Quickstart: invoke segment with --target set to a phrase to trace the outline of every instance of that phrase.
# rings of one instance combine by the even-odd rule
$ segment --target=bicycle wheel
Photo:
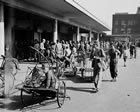
[[[63,81],[61,81],[58,86],[57,93],[57,103],[60,108],[61,108],[61,107],[64,103],[66,93],[66,89],[65,82]]]

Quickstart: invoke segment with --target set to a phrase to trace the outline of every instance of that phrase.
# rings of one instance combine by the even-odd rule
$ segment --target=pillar
[[[54,40],[55,44],[58,39],[58,21],[59,20],[55,19],[54,26],[54,35],[53,42]]]
[[[80,41],[81,37],[80,39],[80,29],[78,25],[77,30],[77,41]]]
[[[93,35],[92,37],[92,32],[90,30],[89,35],[89,41],[91,42]]]
[[[1,2],[0,5],[0,66],[2,64],[2,60],[3,60],[1,56],[2,55],[6,54],[4,52],[4,42],[5,44],[4,37],[4,6]],[[0,86],[4,85],[3,84],[3,82],[1,79],[0,81]],[[4,90],[2,93],[4,94]]]
[[[14,13],[15,13],[13,8],[8,7],[7,12],[6,12],[8,17],[6,18],[5,19],[5,51],[6,49],[5,54],[7,57],[13,57],[14,52],[15,52],[13,48],[14,44],[15,44],[14,41],[14,37],[13,33],[14,35],[13,27],[14,29],[15,20]]]
[[[97,39],[99,42],[99,39],[100,33],[97,33]]]
[[[5,51],[4,48],[4,42],[5,44],[4,35],[4,6],[1,2],[0,5],[0,56],[5,54],[4,51]],[[1,65],[1,61],[0,59],[0,63]]]
[[[9,8],[9,6],[7,10],[8,10],[6,13],[8,17],[4,19],[5,21],[4,20],[5,24],[5,32],[4,30],[5,34],[5,54],[7,57],[11,57],[14,51],[13,48],[14,43],[15,45],[14,40],[13,29],[15,22],[14,14],[14,10],[13,8]],[[4,76],[5,80],[4,96],[6,97],[10,97],[8,96],[13,92],[14,88],[13,87],[14,83],[13,70],[14,70],[12,66],[13,65],[12,62],[8,62],[7,60],[7,64],[6,62],[4,69],[5,68],[4,70],[5,72]]]

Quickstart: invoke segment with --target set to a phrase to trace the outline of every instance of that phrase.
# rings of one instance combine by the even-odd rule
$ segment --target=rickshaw
[[[85,53],[81,51],[77,53],[76,59],[76,63],[75,67],[76,65],[76,70],[77,72],[80,71],[81,75],[82,78],[86,79],[90,80],[88,79],[92,80],[93,74],[93,68],[91,66],[91,61],[89,57],[90,53],[91,52]]]
[[[57,67],[53,68],[53,64],[52,66],[48,61],[48,57],[46,57],[38,50],[33,47],[31,47],[32,49],[36,51],[44,58],[45,62],[48,62],[47,65],[43,64],[41,65],[46,65],[41,67],[38,65],[40,65],[38,61],[35,66],[33,68],[29,67],[28,67],[27,71],[28,70],[27,74],[23,83],[22,86],[16,88],[18,89],[22,92],[20,92],[21,101],[23,105],[24,106],[25,106],[24,93],[28,94],[32,96],[32,100],[36,97],[41,97],[46,98],[57,99],[57,103],[60,108],[64,103],[64,102],[66,95],[66,87],[65,83],[61,78],[63,75],[63,70],[65,66],[63,62],[60,60],[54,60],[52,61],[57,61]],[[54,86],[48,87],[47,88],[45,84],[46,74],[44,76],[44,70],[47,70],[45,69],[49,69],[53,74],[56,80],[54,80],[50,83]]]
[[[61,69],[64,71],[63,74],[64,75],[65,73],[65,76],[69,76],[67,75],[71,76],[75,76],[77,71],[76,64],[75,63],[76,59],[74,54],[72,52],[69,58],[68,57],[63,55],[63,54],[60,56],[56,56],[58,55],[54,52],[53,51],[54,59],[57,61],[55,63],[57,64],[58,61],[59,63],[61,59],[61,63],[62,61],[65,65],[65,67]]]

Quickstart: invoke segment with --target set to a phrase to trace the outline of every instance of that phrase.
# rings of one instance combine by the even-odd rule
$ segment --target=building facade
[[[121,13],[117,13],[113,15],[112,28],[112,35],[121,35],[130,37],[130,41],[134,41],[140,38],[140,14],[138,13],[140,11],[136,11],[138,12],[136,14]]]
[[[0,45],[1,43],[0,50],[0,55],[5,55],[6,51],[7,52],[13,57],[17,58],[18,53],[20,52],[24,54],[26,56],[29,52],[29,46],[32,46],[35,39],[39,41],[40,43],[43,38],[50,41],[55,42],[57,41],[55,40],[64,40],[68,41],[71,40],[75,41],[79,41],[83,38],[80,36],[84,33],[86,33],[87,37],[82,40],[90,40],[93,38],[97,38],[98,32],[107,31],[111,30],[104,24],[99,20],[85,10],[80,7],[74,0],[49,0],[51,1],[43,0],[0,0]]]

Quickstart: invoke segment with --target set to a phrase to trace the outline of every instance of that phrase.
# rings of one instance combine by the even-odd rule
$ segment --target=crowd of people
[[[88,41],[82,42],[83,41],[78,42],[74,41],[66,41],[62,40],[62,41],[57,40],[57,42],[55,43],[47,41],[49,40],[42,39],[42,42],[40,43],[36,41],[35,42],[34,47],[40,51],[44,56],[48,57],[52,57],[52,58],[56,57],[56,56],[60,58],[65,57],[66,60],[67,58],[66,64],[66,68],[71,62],[69,61],[71,56],[76,56],[80,53],[82,54],[82,58],[84,59],[89,58],[92,62],[91,66],[93,69],[93,74],[94,72],[93,79],[94,85],[96,92],[98,92],[100,88],[102,80],[102,76],[104,69],[105,71],[108,65],[109,67],[110,73],[112,80],[110,81],[117,81],[118,73],[118,59],[123,57],[124,63],[124,67],[126,67],[126,63],[128,56],[126,52],[129,48],[130,54],[130,59],[134,57],[135,59],[136,57],[136,45],[133,43],[130,44],[126,42],[121,42],[117,41],[117,42],[100,41],[96,40],[92,42]],[[40,55],[36,52],[35,51],[34,56],[35,61],[40,61],[42,60]],[[83,64],[85,64],[85,62],[83,59]],[[84,69],[84,66],[81,67]]]
[[[76,62],[81,63],[79,62],[83,62],[81,68],[83,71],[84,69],[84,65],[88,63],[85,62],[88,57],[90,62],[91,60],[91,68],[93,68],[93,76],[92,80],[94,84],[94,88],[97,93],[99,91],[101,86],[102,80],[103,71],[105,71],[109,67],[110,75],[112,79],[111,81],[117,81],[118,75],[118,64],[119,58],[123,58],[124,63],[124,67],[126,67],[127,64],[126,64],[128,56],[127,50],[128,51],[129,50],[130,55],[130,59],[135,58],[136,58],[137,54],[137,48],[135,43],[134,42],[128,43],[129,42],[110,41],[112,42],[107,41],[103,41],[95,40],[91,42],[89,41],[78,41],[80,42],[74,41],[66,41],[62,40],[62,41],[57,40],[57,42],[56,43],[52,42],[47,41],[49,40],[42,39],[41,43],[36,40],[34,41],[34,45],[31,46],[37,49],[33,52],[32,53],[34,60],[35,61],[42,63],[44,61],[42,57],[36,50],[40,51],[45,57],[48,57],[52,59],[57,58],[61,59],[61,58],[65,57],[65,67],[69,66],[72,61],[75,63]],[[47,87],[49,88],[51,84],[50,79],[53,80],[57,80],[53,77],[53,73],[49,70],[48,69],[46,73],[45,71],[46,78],[48,75],[47,81],[46,81],[48,86]],[[81,60],[77,58],[76,58],[80,53],[82,57],[82,59]],[[72,56],[74,60],[70,60]]]

